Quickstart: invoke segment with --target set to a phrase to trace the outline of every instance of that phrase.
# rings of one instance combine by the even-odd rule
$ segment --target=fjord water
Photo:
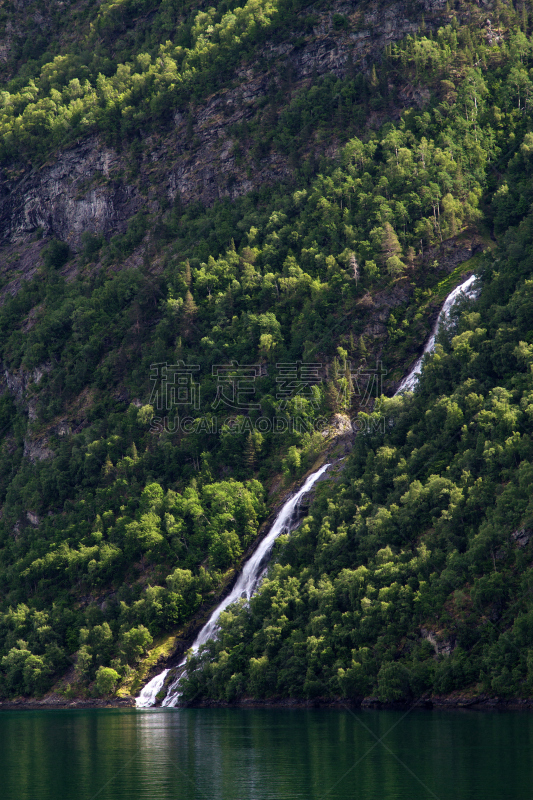
[[[42,711],[0,713],[0,797],[4,800],[203,800],[429,800],[530,800],[533,794],[533,714],[465,711],[376,711],[249,709],[160,709],[156,710]]]
[[[0,713],[0,800],[203,800],[327,800],[417,800],[422,797],[449,800],[529,800],[533,795],[533,716],[525,713],[496,714],[471,711],[370,711],[250,709],[160,709],[154,710],[42,711]],[[255,589],[274,539],[289,521],[297,495],[285,505],[261,549],[249,561],[233,594],[216,610],[195,643],[198,647],[215,633],[219,611],[242,594],[249,598]],[[458,296],[471,293],[471,278],[449,295],[424,352],[431,352],[438,329]],[[166,669],[146,691],[146,705],[152,705],[166,675]],[[420,370],[421,358],[397,390],[414,389]],[[298,495],[307,492],[326,466],[311,476]],[[176,684],[168,695],[173,704],[178,696]]]

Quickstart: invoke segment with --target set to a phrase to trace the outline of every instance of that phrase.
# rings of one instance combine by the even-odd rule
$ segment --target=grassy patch
[[[431,298],[431,302],[438,301],[444,301],[448,295],[461,281],[463,275],[470,271],[475,271],[481,263],[482,253],[478,253],[462,263],[457,267],[443,280],[438,283]]]
[[[157,640],[156,644],[141,663],[133,674],[123,682],[116,693],[118,697],[134,696],[138,694],[146,682],[147,675],[154,666],[161,660],[168,658],[175,646],[179,633],[173,633],[164,636]]]

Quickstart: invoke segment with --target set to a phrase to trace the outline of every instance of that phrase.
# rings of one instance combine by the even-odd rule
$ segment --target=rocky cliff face
[[[371,62],[381,54],[385,45],[416,30],[419,23],[406,17],[404,4],[397,4],[381,11],[375,3],[365,15],[347,3],[336,3],[333,10],[321,15],[312,33],[307,36],[303,45],[296,31],[292,40],[266,49],[264,55],[269,65],[269,74],[258,74],[257,64],[242,70],[236,76],[237,86],[221,95],[213,97],[196,113],[192,132],[198,143],[194,149],[186,144],[186,114],[178,112],[175,116],[176,129],[167,148],[172,166],[168,175],[167,194],[172,201],[179,194],[183,202],[199,199],[208,204],[222,197],[234,198],[247,192],[259,183],[289,177],[290,171],[286,157],[271,152],[255,169],[250,163],[247,174],[237,162],[234,142],[229,131],[236,124],[251,120],[256,116],[260,102],[272,88],[272,82],[279,84],[284,73],[292,75],[289,98],[308,85],[312,79],[328,74],[344,78],[349,61],[360,70],[366,70]],[[363,29],[347,33],[334,31],[332,19],[334,13],[342,14]],[[159,164],[163,161],[161,152],[154,160]]]
[[[124,229],[129,218],[142,207],[154,211],[159,203],[179,200],[183,203],[199,200],[208,205],[223,197],[236,198],[263,183],[287,178],[291,171],[287,157],[272,151],[258,161],[238,157],[231,131],[235,124],[258,118],[263,100],[272,88],[278,89],[284,76],[290,75],[287,100],[317,77],[330,73],[342,78],[348,68],[367,72],[372,62],[380,58],[384,46],[417,30],[421,20],[420,8],[404,2],[353,4],[341,1],[317,14],[313,30],[302,36],[301,21],[295,18],[294,30],[281,42],[266,47],[256,60],[236,72],[232,88],[217,94],[197,108],[176,110],[173,127],[163,136],[146,137],[137,179],[126,179],[127,167],[124,158],[94,135],[71,148],[55,155],[51,163],[16,178],[2,175],[0,186],[0,235],[4,242],[25,242],[37,229],[66,241],[77,249],[83,232],[102,233],[107,236]],[[425,0],[426,24],[440,24],[445,21],[445,0]],[[335,30],[334,15],[341,15],[350,21],[347,30]],[[404,92],[405,106],[424,99],[420,94]]]
[[[93,136],[73,149],[59,153],[54,163],[41,169],[30,172],[17,181],[3,180],[1,185],[0,210],[0,222],[3,238],[13,242],[24,241],[38,229],[76,245],[85,231],[106,234],[119,230],[128,218],[140,208],[140,198],[136,188],[123,183],[117,176],[123,165],[117,153],[111,149],[104,146],[98,138]]]
[[[25,51],[27,56],[35,55],[41,44],[35,40],[43,37],[42,47],[45,45],[44,37],[50,34],[53,27],[53,17],[63,3],[57,0],[49,0],[45,3],[32,0],[15,0],[10,6],[0,17],[0,65],[3,69],[4,75],[10,76],[11,70],[11,63],[24,48],[24,41],[27,41]]]

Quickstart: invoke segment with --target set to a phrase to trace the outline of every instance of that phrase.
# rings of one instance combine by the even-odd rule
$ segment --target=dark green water
[[[518,713],[447,712],[415,711],[408,713],[380,711],[359,712],[312,710],[206,710],[1,712],[0,717],[0,800],[267,800],[417,800],[422,797],[443,800],[529,800],[533,797],[533,715]]]

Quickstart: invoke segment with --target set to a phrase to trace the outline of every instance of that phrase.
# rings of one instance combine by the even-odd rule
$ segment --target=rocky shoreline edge
[[[406,711],[418,709],[428,710],[463,709],[494,711],[533,711],[533,698],[500,698],[482,694],[474,696],[456,694],[456,695],[423,697],[411,702],[384,702],[375,697],[357,698],[317,698],[313,699],[293,698],[274,698],[262,700],[251,698],[245,698],[237,702],[207,701],[179,706],[177,710],[185,708],[213,708],[226,709],[231,708],[248,709],[296,709],[381,710],[397,710]],[[56,695],[51,695],[40,700],[20,698],[12,700],[0,701],[0,711],[26,710],[111,709],[135,709],[135,697],[101,699],[66,698]],[[159,710],[156,706],[154,709],[141,709],[145,711]]]

